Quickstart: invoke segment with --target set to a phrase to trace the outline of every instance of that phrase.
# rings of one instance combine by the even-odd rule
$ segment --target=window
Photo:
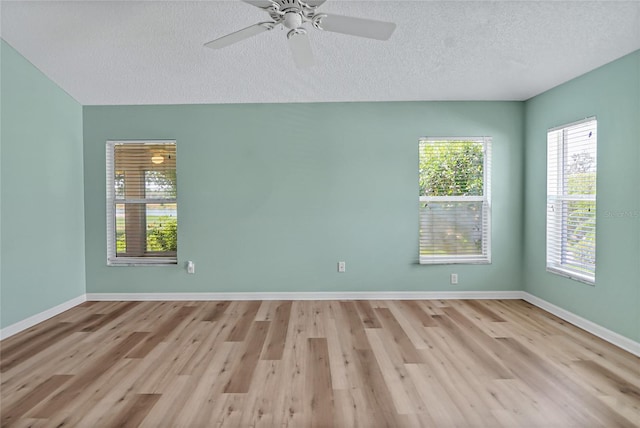
[[[491,263],[491,248],[490,243],[491,229],[490,180],[491,138],[424,138],[419,141],[419,255],[421,264],[474,263]]]
[[[547,246],[546,264],[547,270],[591,284],[595,283],[596,251],[596,198],[597,122],[594,117],[585,120],[549,130],[547,134],[547,228],[546,232]]]
[[[115,265],[177,264],[177,198],[176,163],[176,141],[108,141],[106,146],[107,172],[107,264]]]

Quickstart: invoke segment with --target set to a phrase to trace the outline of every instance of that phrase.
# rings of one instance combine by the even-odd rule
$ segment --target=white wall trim
[[[352,292],[216,292],[194,293],[87,293],[87,300],[94,301],[213,301],[236,300],[240,301],[253,300],[426,300],[455,299],[522,299],[522,291],[398,291],[394,292],[386,291],[374,291],[362,292],[354,291]]]
[[[531,294],[526,292],[522,292],[522,299],[588,332],[598,337],[635,355],[640,357],[640,343],[619,334],[553,304]]]
[[[56,306],[34,315],[4,328],[0,330],[0,340],[3,340],[55,316],[80,304],[87,300],[86,295],[82,293],[82,295],[62,303]]]

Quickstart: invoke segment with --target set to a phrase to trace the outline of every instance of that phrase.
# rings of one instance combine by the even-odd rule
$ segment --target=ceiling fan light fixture
[[[291,12],[286,12],[283,18],[283,24],[286,28],[293,29],[298,28],[303,24],[303,19],[300,12],[294,11],[289,11]]]

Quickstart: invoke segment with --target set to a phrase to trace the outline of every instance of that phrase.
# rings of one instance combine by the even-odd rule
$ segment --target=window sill
[[[468,258],[457,258],[451,257],[431,258],[433,257],[426,258],[420,257],[419,264],[422,265],[439,265],[462,264],[470,264],[475,265],[484,264],[486,265],[491,264],[491,259],[486,257]]]
[[[547,266],[547,272],[583,283],[594,286],[595,284],[595,276],[582,275],[576,272],[571,271],[560,268]]]
[[[107,261],[107,266],[114,266],[118,267],[131,266],[174,266],[178,264],[177,259],[171,258],[135,258],[131,257],[129,258],[123,258],[111,259]]]

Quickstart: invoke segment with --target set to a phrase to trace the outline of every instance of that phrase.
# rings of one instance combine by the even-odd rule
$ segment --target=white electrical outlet
[[[188,261],[187,264],[187,273],[192,274],[196,273],[195,272],[195,265],[193,261]]]
[[[344,261],[339,261],[338,264],[338,272],[340,273],[344,273],[346,270],[346,262]]]
[[[454,285],[458,284],[458,274],[454,273],[452,273],[450,277],[450,282],[453,286]]]

